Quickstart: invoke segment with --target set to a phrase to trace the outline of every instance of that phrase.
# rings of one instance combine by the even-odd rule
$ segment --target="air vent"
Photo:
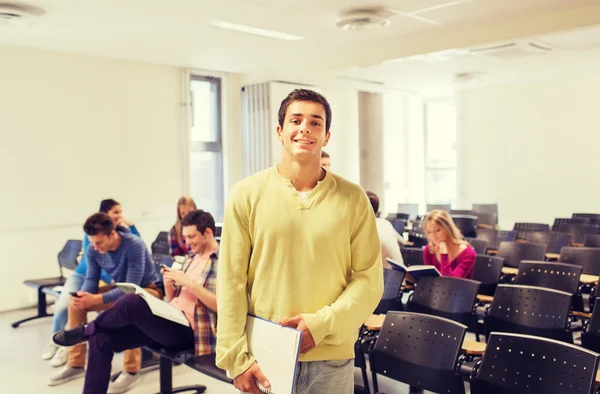
[[[526,56],[545,54],[552,52],[553,49],[549,46],[533,42],[520,43],[514,42],[512,43],[508,43],[487,47],[470,49],[468,54],[485,57],[503,59],[507,59],[520,58]]]
[[[390,24],[389,13],[381,9],[375,8],[373,9],[359,9],[349,10],[342,13],[337,21],[336,25],[344,30],[364,30],[382,28],[387,26]]]
[[[0,25],[27,25],[31,24],[35,17],[44,14],[43,10],[34,7],[22,5],[8,4],[0,4]]]

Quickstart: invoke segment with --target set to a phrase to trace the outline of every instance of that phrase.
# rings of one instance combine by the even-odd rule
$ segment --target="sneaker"
[[[141,381],[140,373],[133,374],[123,371],[119,375],[116,380],[110,383],[108,389],[107,394],[118,394],[126,392],[132,388]]]
[[[52,338],[53,341],[56,345],[64,347],[68,347],[76,345],[85,341],[85,335],[84,331],[85,325],[81,324],[75,328],[67,330],[62,330],[55,333]]]
[[[53,358],[58,349],[58,346],[52,342],[48,344],[44,351],[42,356],[43,360],[49,360]]]
[[[51,359],[50,363],[52,367],[60,367],[67,363],[68,355],[68,348],[60,347],[57,351],[53,358]]]
[[[83,377],[85,373],[85,368],[82,367],[78,368],[67,366],[65,366],[54,375],[48,380],[48,386],[54,386],[62,384],[71,380],[79,377]]]

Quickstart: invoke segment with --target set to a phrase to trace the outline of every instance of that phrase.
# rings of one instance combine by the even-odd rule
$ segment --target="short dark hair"
[[[113,199],[105,199],[101,201],[99,211],[100,212],[108,213],[114,206],[119,205],[120,205],[120,203]]]
[[[94,236],[99,234],[103,234],[108,235],[114,230],[115,230],[115,226],[112,220],[106,213],[102,212],[98,212],[89,217],[85,222],[83,228],[85,233],[89,236]]]
[[[182,227],[195,225],[198,231],[203,235],[204,235],[207,228],[211,229],[213,236],[216,231],[215,220],[211,214],[202,210],[193,210],[189,212],[182,218],[181,223]]]
[[[366,193],[370,201],[371,205],[373,209],[376,214],[378,213],[379,207],[380,202],[378,197],[375,193],[368,191]]]
[[[321,158],[330,158],[330,156],[327,152],[323,151],[321,151]]]
[[[288,107],[294,102],[301,101],[305,101],[314,102],[323,105],[325,111],[326,117],[325,121],[326,125],[326,132],[329,132],[331,123],[332,115],[331,108],[328,102],[324,96],[314,91],[306,89],[296,89],[290,93],[281,103],[278,114],[278,118],[279,126],[283,127],[283,125]]]

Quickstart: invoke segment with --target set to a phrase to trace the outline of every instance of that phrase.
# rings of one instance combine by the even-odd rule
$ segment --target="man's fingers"
[[[302,319],[301,315],[297,315],[287,319],[283,319],[278,322],[281,326],[297,328],[298,325]]]
[[[257,367],[255,371],[253,371],[254,378],[259,382],[260,382],[263,387],[268,388],[270,387],[270,383],[260,368],[261,367]]]

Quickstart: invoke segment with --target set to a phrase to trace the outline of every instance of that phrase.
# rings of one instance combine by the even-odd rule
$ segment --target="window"
[[[456,147],[456,132],[457,126],[456,107],[453,101],[432,101],[425,104],[425,194],[427,203],[454,203],[457,195],[457,177],[456,164],[457,160]]]
[[[218,223],[223,219],[224,202],[223,185],[223,160],[221,120],[221,80],[218,78],[190,75],[190,94],[191,104],[189,156],[189,194],[194,200],[198,208],[210,212]]]

